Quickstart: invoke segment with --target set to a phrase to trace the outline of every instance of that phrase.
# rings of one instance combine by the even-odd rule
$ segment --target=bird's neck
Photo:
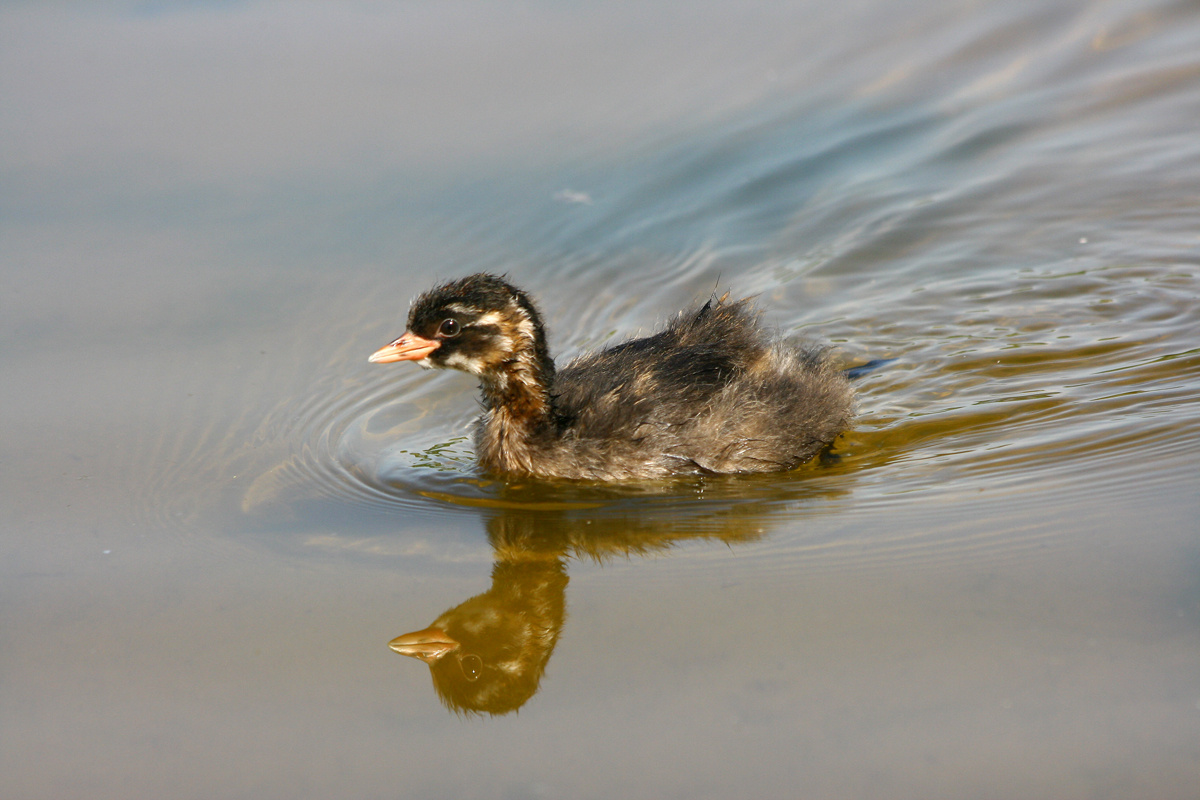
[[[486,410],[478,436],[478,455],[481,465],[489,471],[533,474],[532,460],[540,442],[547,441],[557,430],[557,421],[551,389],[555,372],[554,363],[548,354],[531,351],[517,354],[481,380],[483,403]]]

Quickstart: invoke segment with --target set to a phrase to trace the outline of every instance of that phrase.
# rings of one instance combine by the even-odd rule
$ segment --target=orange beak
[[[370,355],[368,361],[374,363],[390,363],[402,361],[418,361],[426,357],[440,346],[440,341],[425,339],[407,331],[404,335]]]
[[[389,644],[390,649],[398,653],[419,659],[428,664],[432,664],[448,653],[458,648],[460,644],[439,628],[432,627],[421,631],[405,634],[394,639]]]

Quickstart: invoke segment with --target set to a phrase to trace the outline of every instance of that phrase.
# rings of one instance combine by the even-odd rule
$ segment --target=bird
[[[478,377],[483,411],[474,428],[477,465],[486,473],[504,477],[604,482],[662,480],[678,476],[756,473],[790,470],[811,460],[852,423],[854,395],[846,374],[833,363],[824,345],[788,343],[763,326],[753,297],[730,301],[728,293],[676,314],[659,332],[583,354],[559,370],[551,356],[541,314],[529,294],[499,275],[480,273],[439,284],[412,301],[404,334],[369,356],[370,363],[414,362],[424,368],[453,368]]]

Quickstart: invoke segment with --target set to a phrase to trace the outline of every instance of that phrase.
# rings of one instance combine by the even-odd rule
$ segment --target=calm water
[[[295,4],[210,2],[4,5],[0,15],[0,392],[4,408],[0,545],[0,793],[6,798],[303,797],[1196,798],[1200,764],[1200,12],[1195,2],[849,2],[784,4]],[[538,297],[560,358],[646,330],[715,289],[755,295],[783,334],[831,341],[846,364],[895,359],[859,381],[859,420],[827,457],[790,474],[618,487],[501,483],[475,473],[467,432],[478,405],[468,376],[366,364],[366,356],[401,331],[409,299],[436,281],[478,270],[504,271]],[[481,628],[469,662],[438,675],[386,645],[449,612]]]

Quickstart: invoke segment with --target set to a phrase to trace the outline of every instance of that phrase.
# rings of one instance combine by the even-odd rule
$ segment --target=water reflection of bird
[[[579,518],[552,512],[503,512],[488,520],[488,537],[495,554],[491,588],[442,613],[428,628],[399,636],[389,643],[393,651],[420,659],[429,665],[435,689],[445,705],[459,712],[501,715],[521,708],[538,689],[566,618],[567,560],[573,556],[597,560],[662,551],[685,539],[716,538],[731,544],[761,537],[763,521],[751,506],[735,505],[722,513],[678,514],[667,520],[641,514],[589,515]]]
[[[750,300],[712,299],[699,308],[679,314],[661,332],[584,355],[557,372],[549,352],[540,315],[528,295],[497,276],[478,274],[441,285],[418,297],[410,311],[406,333],[369,357],[372,362],[414,361],[424,367],[455,368],[479,376],[485,410],[476,429],[476,455],[481,466],[491,472],[544,477],[599,480],[652,479],[682,474],[769,472],[790,469],[810,459],[837,436],[851,420],[852,391],[845,375],[829,362],[821,347],[792,347],[775,340],[764,329]]]
[[[497,561],[492,571],[492,588],[441,614],[429,628],[397,637],[389,644],[393,651],[420,659],[429,665],[437,693],[451,709],[501,714],[520,708],[536,691],[564,621],[567,574],[561,558],[532,558]]]

